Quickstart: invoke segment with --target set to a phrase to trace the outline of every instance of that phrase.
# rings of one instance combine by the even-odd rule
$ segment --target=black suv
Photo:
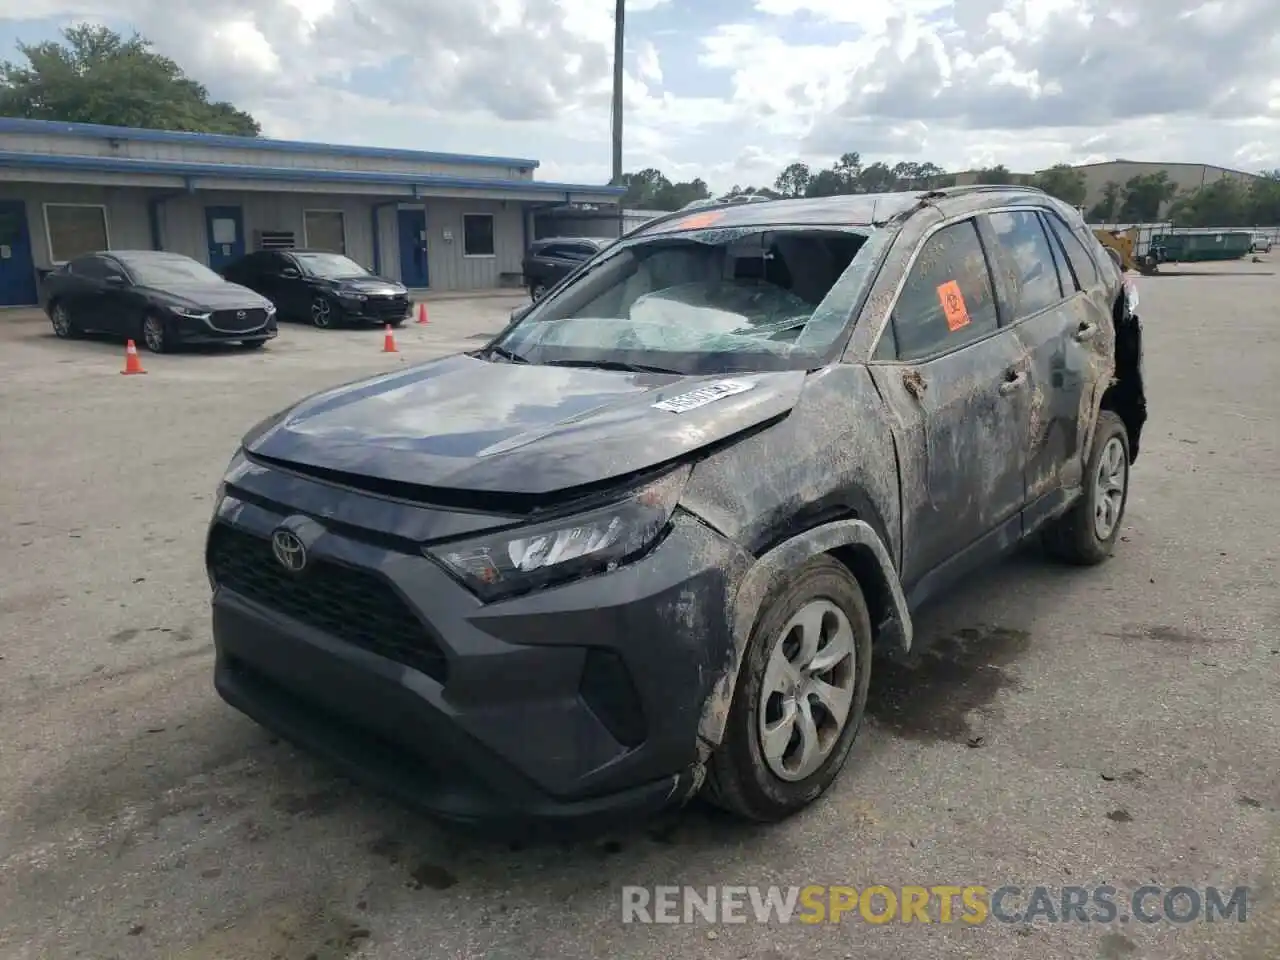
[[[321,329],[346,323],[400,326],[413,311],[407,288],[398,282],[375,275],[345,255],[326,251],[291,249],[255,251],[223,268],[223,274],[228,280],[253,289],[274,302],[281,318],[309,322]]]
[[[534,241],[526,252],[522,265],[524,283],[534,301],[540,300],[549,290],[613,241],[599,238],[570,238],[558,237]]]
[[[1135,292],[1072,208],[1028,187],[969,187],[940,191],[729,205],[665,216],[625,236],[483,348],[319,394],[262,422],[245,437],[225,476],[207,539],[218,691],[257,721],[440,816],[463,822],[592,820],[657,809],[704,789],[713,800],[750,819],[773,822],[811,803],[836,779],[863,719],[876,649],[907,652],[914,644],[912,612],[925,600],[1033,536],[1071,564],[1099,564],[1115,546],[1146,412]]]

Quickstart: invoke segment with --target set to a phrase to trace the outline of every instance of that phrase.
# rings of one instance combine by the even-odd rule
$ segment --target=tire
[[[254,340],[246,340],[240,342],[243,349],[250,350],[260,349],[266,345],[267,341],[266,339],[256,339]]]
[[[1075,504],[1045,531],[1044,542],[1049,553],[1065,562],[1082,566],[1098,565],[1112,554],[1122,524],[1129,490],[1130,455],[1127,431],[1121,417],[1108,409],[1099,413],[1092,449],[1084,471],[1086,488]],[[1116,498],[1115,482],[1118,477],[1121,487]],[[1104,494],[1109,506],[1103,507]]]
[[[389,325],[393,328],[401,328],[405,322],[405,318],[398,319],[389,321]]]
[[[309,314],[312,325],[320,329],[331,329],[336,323],[336,313],[330,300],[323,296],[316,296],[312,301]]]
[[[835,559],[825,554],[784,575],[764,600],[740,669],[723,741],[711,758],[705,789],[707,800],[740,817],[762,823],[778,822],[807,807],[826,791],[842,770],[865,715],[871,668],[872,630],[864,596],[856,579]],[[804,711],[797,704],[806,701],[819,729],[832,713],[814,708],[811,697],[779,694],[775,679],[785,674],[770,667],[776,654],[794,664],[804,661],[803,644],[796,650],[797,633],[791,626],[803,612],[811,624],[819,614],[820,637],[827,637],[830,627],[840,626],[835,635],[817,642],[817,651],[827,651],[847,629],[848,652],[837,670],[821,672],[833,685],[844,690],[849,703],[843,726],[827,728],[827,737],[811,764],[797,762],[802,753],[796,746]],[[789,714],[797,719],[776,724],[787,740],[776,761],[768,759],[764,749],[766,729]],[[812,679],[801,672],[802,685]]]
[[[143,320],[140,332],[140,338],[148,350],[155,354],[162,354],[170,351],[170,339],[164,320],[158,313],[148,313]]]
[[[48,306],[51,323],[56,337],[63,339],[73,339],[79,336],[81,332],[78,326],[72,318],[69,308],[57,301],[53,301]]]
[[[538,281],[530,286],[530,297],[533,302],[537,302],[543,298],[546,294],[548,289],[547,285]]]

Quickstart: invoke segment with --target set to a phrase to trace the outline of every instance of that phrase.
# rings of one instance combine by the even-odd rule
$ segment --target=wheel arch
[[[871,523],[855,515],[816,524],[797,532],[760,554],[744,573],[732,595],[729,610],[733,642],[732,657],[708,695],[700,717],[699,736],[704,758],[722,739],[747,644],[762,607],[780,575],[820,555],[827,554],[838,560],[860,584],[873,621],[874,641],[881,645],[889,643],[904,653],[912,648],[913,624],[898,573],[884,540]]]

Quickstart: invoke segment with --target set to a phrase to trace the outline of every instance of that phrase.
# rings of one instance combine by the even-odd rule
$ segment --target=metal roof
[[[27,167],[141,175],[164,175],[183,178],[212,178],[302,182],[345,183],[388,186],[412,186],[558,194],[585,193],[620,197],[626,192],[624,187],[597,186],[529,180],[512,180],[496,178],[471,178],[440,174],[424,174],[275,167],[224,163],[134,159],[2,151],[0,155],[0,167]]]
[[[213,147],[227,149],[271,151],[304,154],[321,154],[337,157],[376,158],[439,163],[455,163],[486,166],[537,168],[540,164],[537,160],[464,154],[442,153],[402,149],[333,144],[226,135],[37,120],[22,118],[0,118],[0,133],[121,140]]]

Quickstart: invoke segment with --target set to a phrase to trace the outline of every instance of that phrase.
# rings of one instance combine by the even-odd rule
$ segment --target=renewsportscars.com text
[[[809,885],[785,887],[737,886],[703,887],[681,886],[629,886],[622,888],[622,919],[624,923],[690,924],[694,923],[835,924],[844,922],[945,924],[956,923],[975,925],[991,922],[1069,924],[1246,922],[1249,891],[1245,886],[1233,888],[1143,885],[1128,893],[1111,886],[998,886],[965,885],[903,886],[872,885],[867,887]]]

